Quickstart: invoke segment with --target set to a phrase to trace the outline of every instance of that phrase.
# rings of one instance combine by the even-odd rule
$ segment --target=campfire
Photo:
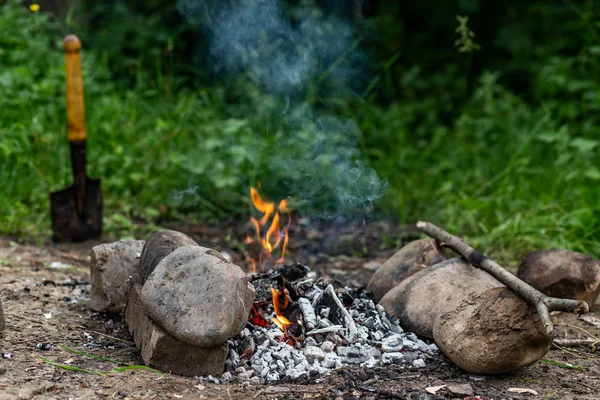
[[[398,320],[373,301],[371,294],[364,290],[346,287],[335,278],[319,276],[306,265],[286,260],[291,219],[287,198],[276,202],[265,199],[255,187],[250,189],[250,198],[259,215],[250,219],[252,232],[245,240],[249,250],[248,261],[250,271],[245,272],[215,250],[200,246],[188,236],[176,231],[157,232],[148,241],[132,243],[127,249],[130,268],[125,272],[120,261],[109,253],[123,247],[121,243],[93,248],[92,267],[93,294],[91,302],[95,310],[124,311],[126,322],[145,363],[161,370],[188,376],[213,376],[228,381],[259,383],[281,381],[305,381],[343,367],[368,368],[395,363],[411,368],[421,368],[438,350],[435,344],[430,344],[403,330]]]
[[[259,218],[251,217],[251,222],[254,229],[254,237],[248,236],[245,241],[247,245],[260,244],[259,256],[249,258],[252,270],[251,281],[257,293],[246,326],[240,334],[229,342],[229,351],[224,379],[250,380],[254,382],[275,381],[282,379],[293,380],[303,377],[326,374],[334,369],[350,365],[369,367],[394,363],[402,363],[416,367],[424,367],[427,356],[437,351],[435,344],[427,344],[411,333],[405,333],[395,317],[391,316],[364,291],[345,287],[336,279],[320,278],[306,266],[299,263],[285,264],[285,255],[289,239],[290,216],[285,198],[278,203],[264,200],[256,188],[251,188],[250,196],[253,205],[263,215]]]

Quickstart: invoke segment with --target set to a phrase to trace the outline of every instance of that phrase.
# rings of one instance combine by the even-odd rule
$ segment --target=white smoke
[[[286,3],[278,0],[178,0],[178,8],[189,20],[200,27],[209,41],[210,57],[215,71],[233,74],[243,73],[251,74],[264,90],[284,99],[281,115],[287,127],[286,132],[278,132],[278,151],[269,160],[274,173],[285,176],[288,193],[310,204],[338,211],[360,211],[371,207],[371,203],[381,196],[386,186],[374,170],[365,166],[360,160],[358,145],[360,131],[353,121],[335,117],[296,101],[311,83],[317,82],[327,87],[328,95],[333,98],[347,94],[348,88],[364,81],[365,73],[361,66],[365,55],[356,49],[360,39],[351,23],[331,15],[326,16],[316,7],[300,7],[293,10],[286,9]]]

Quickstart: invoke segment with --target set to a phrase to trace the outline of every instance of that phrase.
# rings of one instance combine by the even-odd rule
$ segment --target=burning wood
[[[224,380],[248,380],[255,383],[284,379],[297,379],[314,373],[325,374],[334,369],[349,365],[358,365],[365,367],[395,363],[423,367],[428,354],[437,353],[437,346],[420,341],[414,334],[404,332],[395,318],[388,315],[381,306],[377,306],[364,291],[347,289],[329,280],[313,281],[315,274],[302,264],[294,264],[266,273],[254,274],[252,283],[257,290],[256,298],[245,329],[235,338],[229,342],[229,353]]]

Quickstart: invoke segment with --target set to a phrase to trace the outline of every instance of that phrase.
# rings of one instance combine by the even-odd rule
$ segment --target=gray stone
[[[227,342],[213,348],[200,348],[183,342],[175,338],[153,321],[148,315],[140,299],[141,285],[135,285],[131,291],[125,314],[125,318],[129,331],[132,335],[135,343],[140,351],[145,364],[158,369],[164,372],[187,376],[205,376],[210,375],[219,376],[223,373],[228,350]]]
[[[575,252],[556,250],[538,250],[524,256],[516,276],[548,296],[586,301],[591,308],[600,294],[600,260],[588,255]]]
[[[94,246],[90,252],[91,261],[90,266],[90,275],[91,291],[89,305],[91,309],[101,312],[121,313],[125,308],[132,285],[143,282],[139,271],[139,257],[145,242],[140,240],[125,240]]]
[[[459,303],[456,308],[440,314],[436,319],[433,332],[435,342],[439,348],[451,361],[464,370],[477,374],[497,374],[510,372],[533,363],[541,358],[549,351],[552,341],[552,336],[545,333],[543,325],[534,306],[528,303],[507,287],[492,288],[482,293],[474,293]]]
[[[199,347],[209,348],[220,345],[241,332],[245,325],[254,300],[255,291],[249,280],[249,276],[243,272],[241,268],[229,262],[216,251],[196,246],[180,247],[164,258],[150,275],[142,288],[142,300],[149,314],[155,321],[172,335],[180,340]]]
[[[472,266],[461,258],[453,258],[423,270],[406,279],[392,289],[381,299],[380,303],[387,312],[399,318],[402,327],[421,336],[433,338],[433,327],[436,317],[443,312],[455,309],[460,302],[472,293],[480,293],[490,288],[504,286],[487,273]]]
[[[434,240],[430,239],[424,239],[411,242],[404,246],[381,266],[375,273],[368,284],[367,289],[373,293],[374,301],[378,302],[387,292],[403,280],[427,267],[440,263],[448,258],[444,250],[438,246]]]
[[[140,262],[140,274],[144,282],[163,258],[178,248],[188,246],[198,246],[198,244],[190,237],[180,232],[171,230],[167,230],[154,233],[146,243],[142,251]]]

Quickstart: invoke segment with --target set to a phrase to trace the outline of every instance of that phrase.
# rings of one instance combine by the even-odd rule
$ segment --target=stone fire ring
[[[136,285],[130,294],[126,312],[126,322],[137,346],[141,351],[144,362],[161,370],[189,376],[222,374],[227,354],[227,340],[236,336],[244,327],[254,300],[255,292],[246,273],[239,267],[229,262],[217,251],[198,246],[179,247],[161,260],[143,285]]]

